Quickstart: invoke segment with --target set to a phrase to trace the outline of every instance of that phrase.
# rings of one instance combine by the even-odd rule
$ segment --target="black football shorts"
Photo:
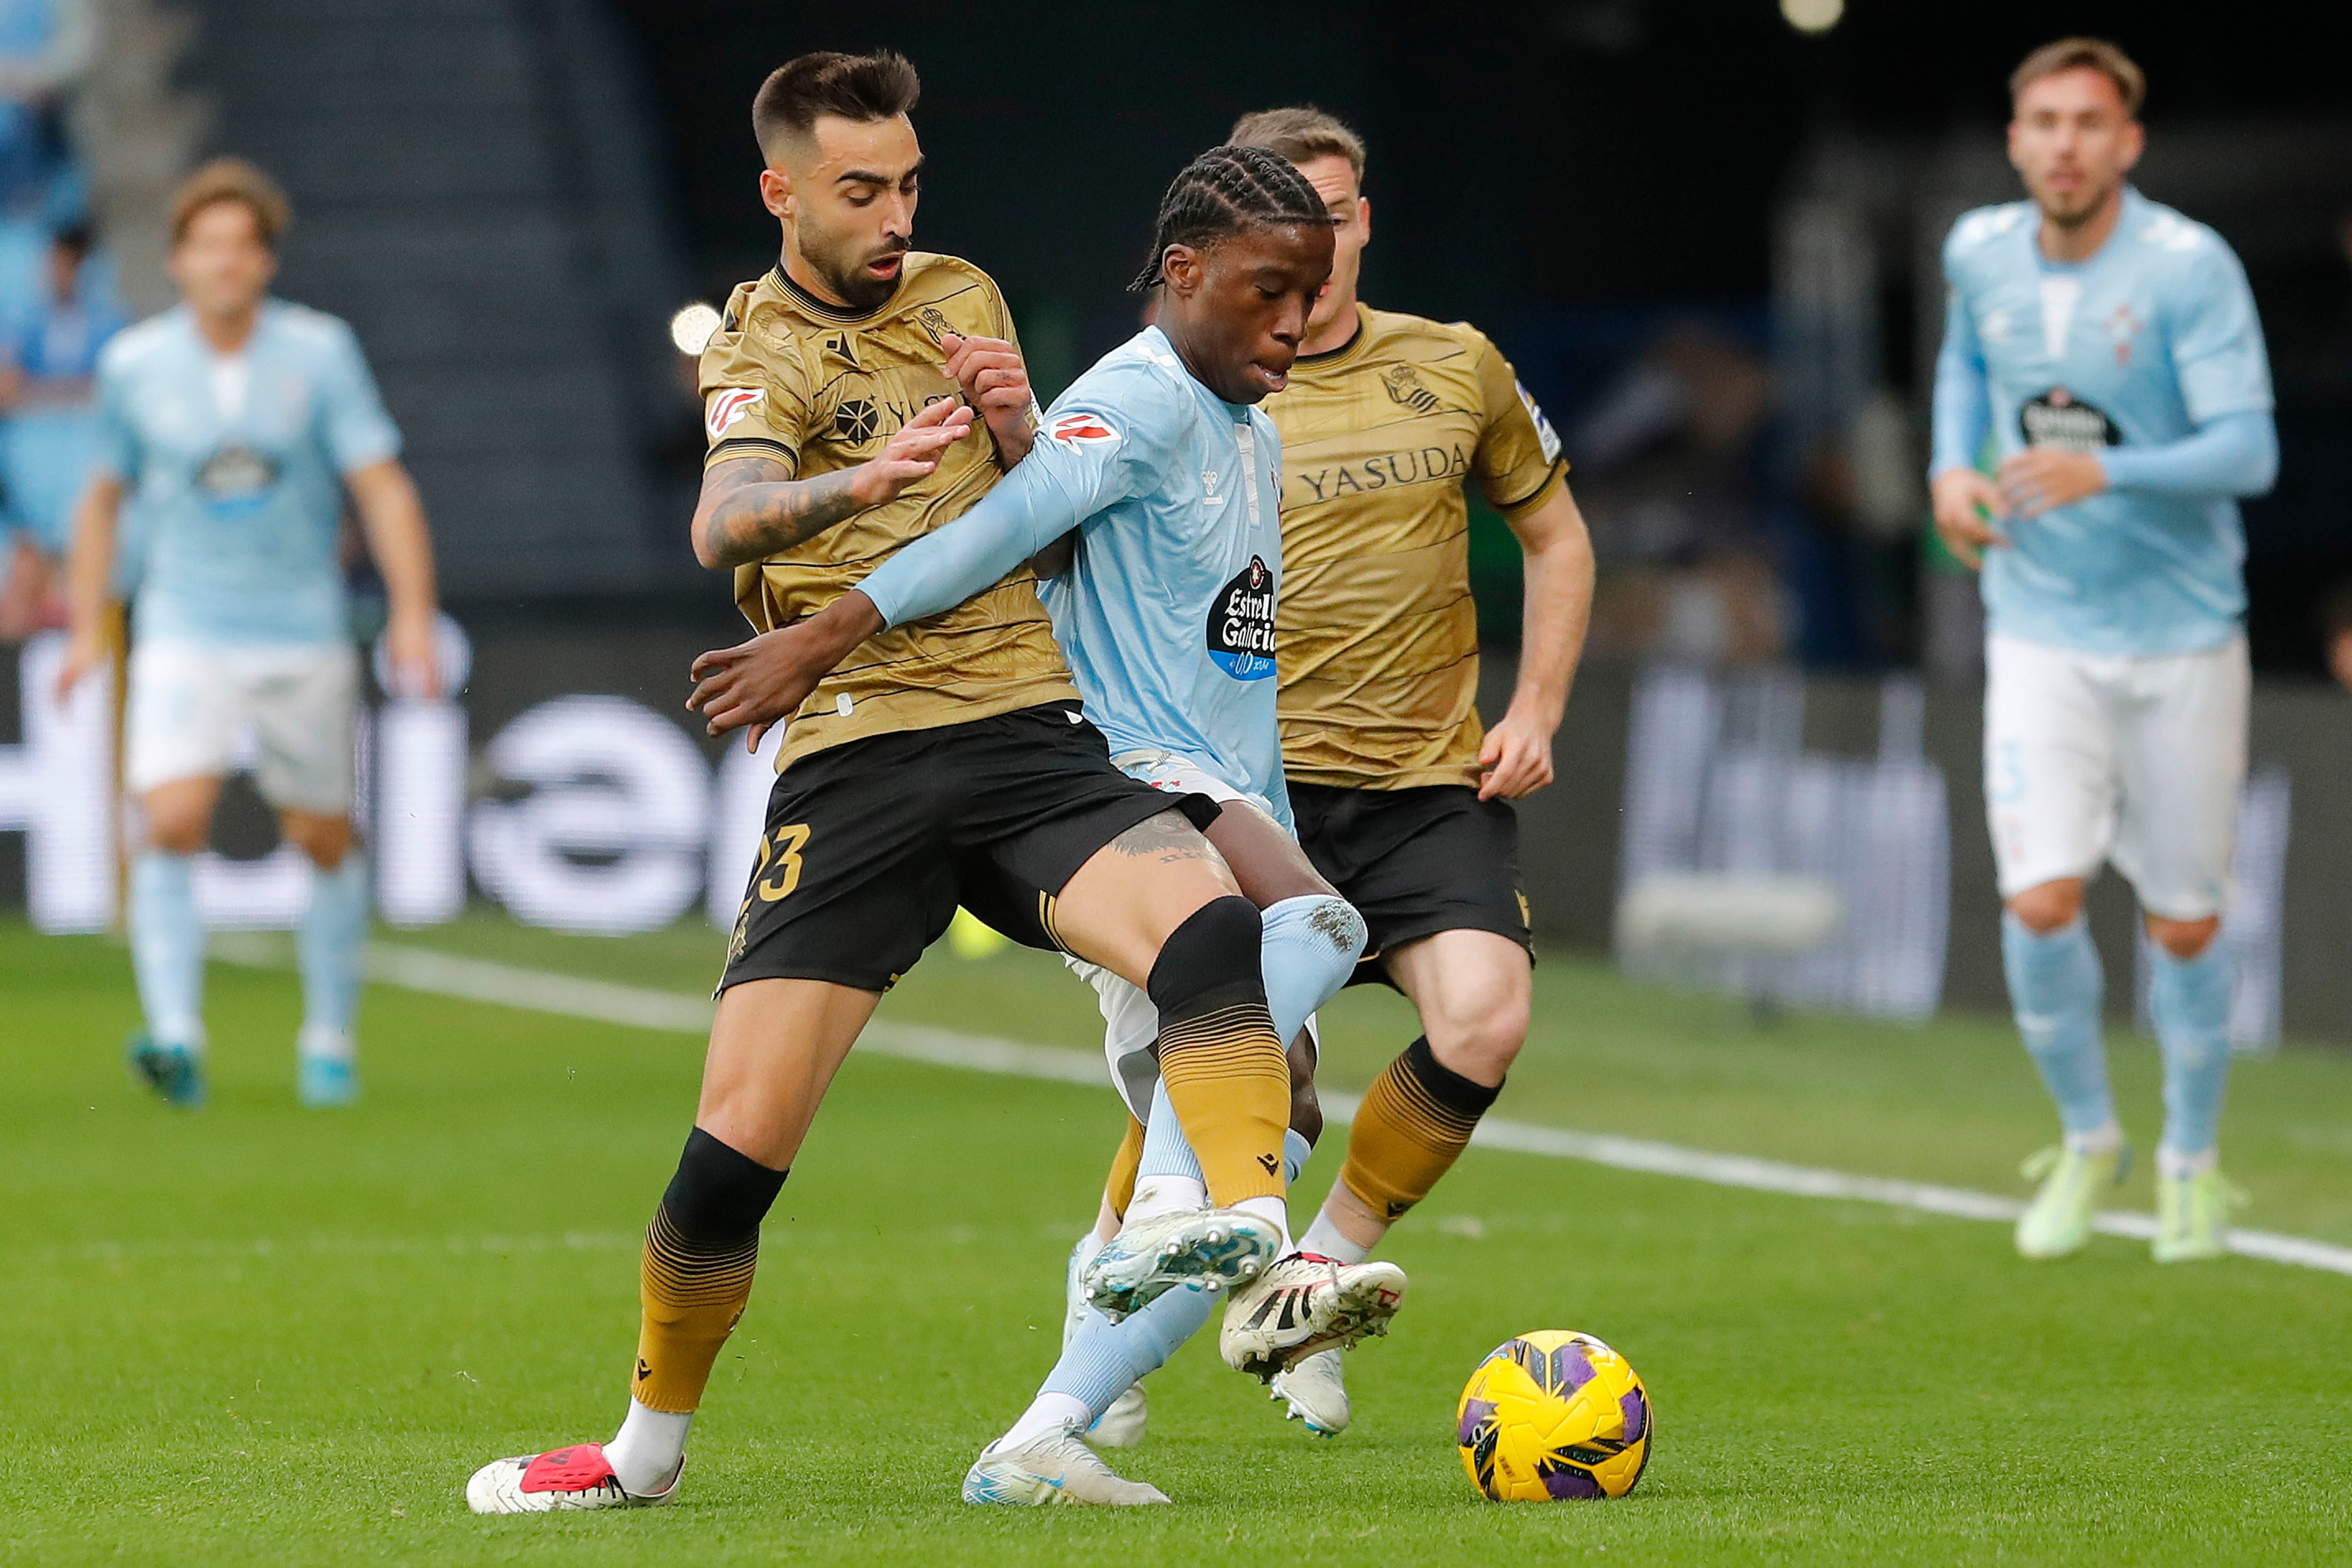
[[[1072,703],[1054,703],[956,725],[868,737],[803,757],[780,774],[770,797],[765,832],[733,933],[719,988],[758,978],[813,978],[877,992],[887,990],[948,927],[960,903],[1007,936],[1030,946],[1059,950],[1052,934],[1053,903],[1071,877],[1095,852],[1138,822],[1173,809],[1204,828],[1219,810],[1204,795],[1174,796],[1139,782],[1111,765],[1104,738]]]
[[[1390,982],[1381,955],[1423,937],[1458,928],[1494,932],[1532,950],[1528,906],[1518,883],[1516,811],[1503,800],[1481,801],[1468,786],[1426,786],[1390,791],[1292,783],[1288,787],[1300,841],[1318,872],[1364,915],[1370,935],[1367,952],[1349,983]]]

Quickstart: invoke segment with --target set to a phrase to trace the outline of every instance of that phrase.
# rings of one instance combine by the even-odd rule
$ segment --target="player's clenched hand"
[[[881,506],[892,500],[915,483],[935,472],[944,451],[971,427],[972,411],[944,398],[929,404],[889,437],[879,455],[856,469],[851,483],[852,495],[861,508]]]
[[[1549,735],[1535,723],[1508,714],[1486,734],[1478,760],[1483,776],[1478,793],[1479,800],[1517,800],[1550,785],[1555,778]]]
[[[2095,455],[2047,446],[2033,446],[2009,458],[2000,465],[1999,481],[2001,497],[2014,515],[2029,518],[2100,493],[2108,487],[2105,469]]]
[[[2007,546],[2009,540],[1988,518],[2006,518],[2009,510],[1999,488],[1986,476],[1972,468],[1952,468],[1935,477],[1931,489],[1935,524],[1945,546],[1964,564],[1972,569],[1980,569],[1983,549]]]
[[[793,714],[827,673],[882,624],[880,613],[864,594],[852,591],[820,612],[793,625],[768,632],[730,648],[703,653],[689,672],[698,684],[685,705],[706,718],[708,733],[715,737],[748,727],[748,747],[755,751],[768,728]]]
[[[940,339],[948,352],[945,370],[961,385],[966,401],[977,410],[993,435],[1003,463],[1008,469],[1026,456],[1034,438],[1028,418],[1034,404],[1034,394],[1027,372],[1015,345],[1004,340],[978,336],[965,337],[950,333]]]

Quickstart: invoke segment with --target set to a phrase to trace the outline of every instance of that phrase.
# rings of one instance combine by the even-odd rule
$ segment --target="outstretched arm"
[[[971,410],[945,400],[932,402],[894,434],[877,456],[857,466],[802,479],[793,477],[790,465],[773,458],[752,456],[719,462],[706,471],[690,531],[697,560],[709,569],[728,569],[759,560],[799,544],[858,512],[887,503],[937,469],[940,455],[971,426]]]
[[[400,695],[425,697],[439,695],[436,639],[437,607],[432,541],[421,499],[408,473],[397,458],[386,457],[351,472],[344,476],[373,557],[384,581],[388,599],[387,649]]]

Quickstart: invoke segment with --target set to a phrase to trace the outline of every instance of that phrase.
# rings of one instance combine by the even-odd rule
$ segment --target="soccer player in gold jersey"
[[[1267,1260],[1284,1234],[1282,1160],[1289,1079],[1260,978],[1260,915],[1201,831],[1218,810],[1203,795],[1165,795],[1112,766],[1102,736],[1087,719],[1028,571],[1022,569],[950,611],[865,636],[814,690],[759,716],[788,722],[765,831],[729,951],[693,1132],[649,1228],[641,1263],[641,1328],[626,1417],[615,1439],[492,1462],[467,1488],[476,1512],[519,1513],[666,1502],[677,1493],[688,1427],[716,1357],[750,1298],[759,1231],[832,1078],[885,991],[966,904],[1007,935],[1082,956],[1143,988],[1159,1012],[1160,1075],[1202,1167],[1212,1207],[1181,1244],[1205,1286],[1231,1285]],[[735,292],[701,365],[709,452],[692,541],[705,565],[735,570],[738,601],[763,634],[817,615],[899,548],[961,515],[1030,450],[1035,413],[1003,301],[988,277],[961,259],[910,249],[922,155],[908,118],[919,83],[903,57],[803,55],[770,76],[752,105],[763,201],[782,228],[779,266]],[[1026,1454],[1069,1501],[1163,1502],[1153,1489],[1122,1481],[1065,1430]],[[695,698],[718,734],[758,701],[757,639],[698,661]]]
[[[1335,264],[1286,387],[1265,403],[1283,438],[1285,581],[1276,640],[1284,759],[1301,841],[1318,871],[1365,915],[1371,943],[1356,981],[1385,980],[1414,1002],[1423,1030],[1376,1079],[1354,1121],[1340,1176],[1300,1246],[1344,1262],[1360,1262],[1454,1164],[1525,1041],[1531,992],[1530,933],[1516,866],[1515,800],[1553,781],[1552,746],[1582,646],[1595,570],[1588,533],[1567,485],[1557,436],[1497,348],[1475,328],[1374,308],[1357,298],[1360,256],[1372,233],[1362,140],[1338,119],[1313,108],[1282,108],[1244,116],[1227,140],[1288,156],[1335,217]],[[1467,482],[1504,516],[1526,553],[1522,645],[1513,697],[1501,719],[1484,728],[1475,709],[1479,639],[1467,563]],[[1349,1420],[1339,1354],[1310,1356],[1275,1383],[1293,1415],[1328,1434]]]

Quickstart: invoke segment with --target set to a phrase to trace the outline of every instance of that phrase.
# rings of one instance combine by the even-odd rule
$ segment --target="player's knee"
[[[2075,879],[2062,879],[2030,887],[2009,900],[2006,908],[2018,921],[2037,935],[2049,935],[2073,924],[2081,913],[2084,897],[2083,884]]]
[[[161,814],[150,811],[145,825],[144,839],[150,848],[175,855],[194,855],[205,848],[209,834],[209,821],[206,815],[193,813]]]
[[[325,817],[305,813],[289,813],[280,820],[283,835],[299,848],[320,870],[331,871],[338,867],[352,849],[353,834],[349,819]]]
[[[2147,916],[2147,926],[2152,939],[2173,959],[2185,962],[2196,959],[2209,948],[2218,934],[2220,921],[2217,915],[2189,922]]]
[[[1433,1053],[1444,1067],[1478,1084],[1492,1086],[1501,1082],[1525,1043],[1530,1014],[1526,998],[1497,998],[1484,1010],[1459,1013],[1424,1019]]]
[[[788,1173],[763,1166],[698,1126],[690,1133],[676,1172],[662,1199],[662,1208],[677,1232],[688,1240],[706,1243],[731,1242],[755,1234],[780,1191]]]
[[[1246,998],[1263,1003],[1264,990],[1260,955],[1263,931],[1261,914],[1248,899],[1234,894],[1210,900],[1187,917],[1164,941],[1148,977],[1147,992],[1163,1019],[1183,1017]]]

